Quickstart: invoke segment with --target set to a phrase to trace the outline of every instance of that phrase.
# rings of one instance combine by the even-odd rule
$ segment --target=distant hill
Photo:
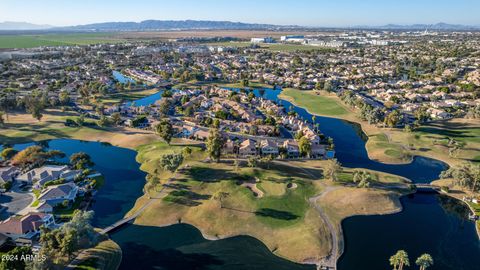
[[[42,30],[52,28],[52,26],[48,25],[39,25],[26,22],[15,22],[8,21],[4,22],[0,22],[0,30]]]
[[[265,29],[284,29],[301,28],[298,26],[285,26],[266,24],[260,24],[224,21],[210,21],[188,20],[147,20],[140,22],[108,22],[73,26],[60,28],[66,30],[79,30],[86,31],[84,30],[97,31],[147,31],[170,30],[189,30],[193,29],[216,30],[242,30]]]
[[[395,30],[422,30],[429,29],[427,30],[447,31],[451,31],[474,30],[480,30],[480,26],[463,25],[457,24],[438,23],[434,24],[417,24],[407,25],[389,24],[381,26],[355,26],[350,28],[370,29],[374,29]]]

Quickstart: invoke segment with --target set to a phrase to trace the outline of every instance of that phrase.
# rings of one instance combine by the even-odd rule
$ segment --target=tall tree
[[[175,172],[178,168],[183,162],[184,158],[182,154],[167,154],[160,157],[160,166],[165,170],[167,170],[171,172]]]
[[[173,136],[173,128],[170,122],[169,121],[164,119],[155,127],[156,133],[169,144],[170,144],[171,140]]]
[[[390,257],[390,264],[395,267],[393,268],[396,270],[398,265],[398,270],[403,270],[403,267],[406,266],[410,266],[410,264],[407,252],[403,250],[399,250],[396,254]]]
[[[426,254],[423,254],[419,257],[417,258],[416,263],[420,268],[420,270],[424,270],[429,267],[433,265],[433,259],[430,254],[424,253]]]
[[[342,171],[342,167],[340,163],[339,163],[337,159],[329,159],[326,166],[324,170],[324,176],[333,181],[337,181],[338,179],[338,174]]]
[[[385,117],[384,122],[386,126],[394,128],[392,127],[394,127],[401,123],[401,122],[403,118],[401,114],[398,110],[394,110],[391,112]]]
[[[312,148],[310,140],[307,140],[309,139],[305,137],[301,137],[298,143],[299,148],[301,155],[306,156],[310,156],[311,152],[311,148]]]
[[[86,169],[94,166],[94,162],[92,161],[90,156],[87,153],[83,152],[77,152],[79,153],[75,153],[70,156],[70,163],[75,169],[80,170]]]
[[[207,152],[210,158],[215,161],[219,163],[221,155],[221,150],[223,146],[224,142],[224,140],[220,133],[217,129],[210,129],[209,136],[206,142]]]
[[[19,152],[13,148],[4,148],[0,154],[0,157],[4,158],[2,159],[4,160],[8,160],[14,157],[14,156]]]

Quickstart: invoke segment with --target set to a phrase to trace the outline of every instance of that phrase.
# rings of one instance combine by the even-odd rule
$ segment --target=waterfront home
[[[262,155],[271,155],[276,156],[279,154],[279,150],[277,144],[270,140],[265,139],[260,142],[260,151]]]
[[[256,156],[257,152],[255,141],[248,139],[246,139],[240,144],[239,149],[239,155],[243,157],[245,157]]]
[[[53,215],[49,214],[33,212],[23,216],[13,216],[0,223],[0,232],[16,241],[19,239],[31,239],[37,235],[40,231],[41,226],[49,227],[53,227],[55,225],[55,221]]]
[[[47,165],[39,168],[33,169],[21,175],[16,178],[18,180],[26,183],[31,184],[35,182],[35,187],[40,188],[47,182],[56,180],[63,179],[68,182],[68,181],[72,181],[81,174],[81,170],[70,170],[68,166],[62,165],[64,166],[56,165]]]
[[[44,201],[42,202],[40,202],[38,206],[35,209],[35,211],[42,213],[52,213],[54,208],[54,206],[48,202]]]
[[[325,156],[326,152],[326,147],[325,145],[313,144],[311,147],[311,152],[310,157],[313,158],[319,158]]]
[[[65,201],[73,202],[77,195],[78,191],[78,187],[75,183],[72,182],[68,183],[55,186],[51,186],[47,188],[42,192],[38,198],[41,203],[46,202],[53,207]]]
[[[6,167],[0,167],[0,184],[2,184],[13,181],[15,177],[19,174],[19,170],[16,167],[10,166]]]

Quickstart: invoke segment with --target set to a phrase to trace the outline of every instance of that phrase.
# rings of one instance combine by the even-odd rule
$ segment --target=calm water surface
[[[254,238],[246,236],[236,237],[215,241],[210,241],[203,238],[201,234],[195,227],[185,224],[179,224],[162,228],[136,225],[128,225],[112,235],[113,240],[121,245],[123,253],[123,258],[120,268],[121,270],[142,269],[188,270],[193,269],[199,270],[208,269],[227,269],[231,270],[250,269],[301,270],[315,270],[315,266],[297,264],[273,255],[263,243]]]
[[[412,266],[408,269],[417,269],[413,261],[423,253],[428,253],[434,258],[434,266],[428,269],[443,270],[480,270],[480,243],[476,234],[474,223],[466,219],[469,209],[450,198],[439,195],[418,193],[401,199],[404,210],[397,214],[381,216],[363,216],[351,217],[344,220],[342,226],[344,230],[345,244],[345,252],[338,263],[338,269],[342,270],[361,269],[381,270],[392,269],[387,259],[399,249],[407,250]]]
[[[458,203],[447,200],[437,195],[427,194],[418,194],[401,199],[404,210],[398,214],[379,216],[361,216],[348,218],[342,224],[345,237],[345,251],[339,262],[339,270],[363,269],[380,270],[390,269],[388,258],[399,249],[406,249],[412,260],[426,251],[433,256],[436,265],[430,269],[446,270],[451,269],[480,269],[480,249],[473,222],[466,220],[465,208]],[[129,225],[115,232],[110,236],[122,247],[123,253],[122,269],[316,269],[312,266],[295,264],[275,256],[258,240],[245,236],[216,241],[209,241],[203,238],[197,229],[188,225],[180,224],[167,227],[154,227]],[[100,143],[60,139],[49,141],[50,148],[64,151],[69,155],[74,152],[83,151],[91,155],[96,164],[95,169],[106,175],[106,184],[99,192],[93,208],[96,212],[95,226],[104,227],[121,218],[133,205],[135,201],[142,193],[142,188],[145,182],[145,173],[139,170],[134,151],[110,146]],[[408,178],[415,182],[429,182],[438,178],[439,173],[447,167],[446,163],[423,157],[415,157],[412,163],[403,165],[388,165],[369,160],[365,147],[365,137],[354,124],[342,120],[325,117],[316,117],[322,132],[334,140],[338,160],[345,166],[366,168],[400,175]],[[311,115],[306,110],[294,106],[289,102],[278,99],[279,90],[254,90],[255,94],[281,103],[288,110],[293,109],[302,117],[311,121]],[[148,105],[161,98],[161,93],[134,102]],[[16,145],[17,150],[24,148],[32,144]]]
[[[44,141],[35,144],[40,144],[50,149],[60,150],[66,154],[65,158],[58,161],[68,162],[69,155],[82,151],[89,154],[95,164],[94,169],[100,172],[105,178],[105,183],[95,196],[95,201],[91,209],[95,211],[93,223],[94,227],[105,227],[112,224],[123,217],[133,206],[137,198],[143,194],[142,190],[145,183],[146,172],[139,170],[139,165],[135,159],[137,153],[132,150],[123,148],[115,147],[105,143],[95,142],[88,142],[66,139],[54,139],[56,140]],[[36,143],[14,145],[16,149],[21,150]]]

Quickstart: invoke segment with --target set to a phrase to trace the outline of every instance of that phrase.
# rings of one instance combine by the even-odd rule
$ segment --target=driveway
[[[34,199],[34,195],[30,192],[24,191],[19,187],[19,183],[15,183],[11,190],[7,192],[0,195],[0,204],[3,208],[3,210],[0,214],[0,219],[5,219],[12,215],[19,213],[26,208],[32,203]]]

